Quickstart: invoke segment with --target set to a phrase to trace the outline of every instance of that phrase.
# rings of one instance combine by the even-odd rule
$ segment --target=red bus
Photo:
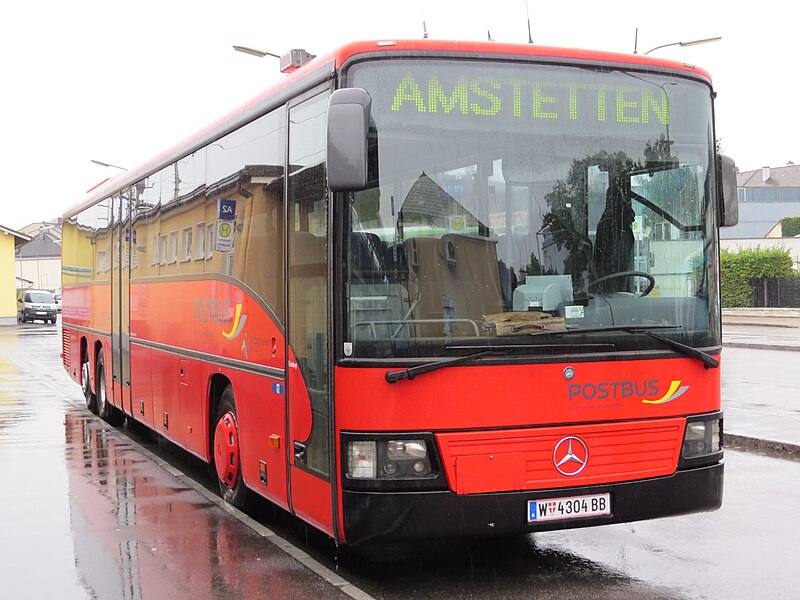
[[[112,423],[134,418],[215,467],[222,496],[239,507],[250,492],[268,499],[341,542],[539,531],[631,521],[715,509],[721,505],[723,486],[718,228],[738,220],[733,161],[716,154],[711,77],[696,67],[643,56],[511,44],[415,40],[354,43],[304,64],[259,97],[177,146],[93,190],[63,218],[63,352],[65,369],[83,389],[88,407]]]

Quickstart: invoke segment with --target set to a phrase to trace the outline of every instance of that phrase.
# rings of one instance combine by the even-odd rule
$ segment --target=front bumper
[[[54,310],[33,310],[25,309],[22,314],[24,319],[35,320],[49,320],[56,319],[57,312]]]
[[[343,491],[344,532],[347,542],[351,544],[374,538],[390,540],[459,536],[480,536],[555,530],[628,522],[718,509],[722,504],[724,463],[679,471],[671,476],[612,484],[550,490],[461,495],[448,491],[389,493],[353,491]],[[527,522],[527,500],[606,493],[611,493],[612,515],[531,524]]]

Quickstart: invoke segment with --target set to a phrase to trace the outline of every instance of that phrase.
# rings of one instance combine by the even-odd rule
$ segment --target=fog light
[[[397,468],[398,468],[396,463],[390,462],[391,463],[386,463],[383,468],[384,472],[388,475],[393,475],[397,472]]]
[[[416,474],[422,474],[426,471],[427,465],[422,461],[416,461],[413,465],[413,469]]]
[[[357,441],[348,443],[347,460],[347,476],[352,478],[361,479],[375,479],[377,476],[377,447],[375,441]]]

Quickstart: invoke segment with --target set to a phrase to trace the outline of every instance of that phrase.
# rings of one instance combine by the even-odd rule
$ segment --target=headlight
[[[424,440],[390,440],[387,445],[387,455],[389,459],[395,459],[418,458],[424,459],[427,455],[427,447]]]
[[[431,475],[432,467],[426,440],[420,439],[389,439],[387,440],[370,440],[348,441],[346,448],[347,463],[346,477],[356,479],[401,479],[425,477]]]
[[[682,449],[682,457],[685,459],[692,459],[715,454],[721,452],[721,420],[717,415],[715,418],[691,421],[687,422]]]
[[[377,470],[377,454],[375,441],[357,441],[348,443],[347,452],[347,476],[359,479],[372,479],[376,478]]]

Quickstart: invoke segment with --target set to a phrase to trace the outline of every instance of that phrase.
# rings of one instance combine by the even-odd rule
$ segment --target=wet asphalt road
[[[208,484],[197,461],[135,427],[111,430],[82,408],[80,389],[68,379],[59,361],[60,336],[54,326],[32,325],[0,329],[0,530],[0,598],[333,598],[337,597],[418,598],[800,598],[800,580],[796,573],[797,540],[800,535],[800,463],[730,450],[726,453],[726,484],[723,508],[716,512],[655,521],[490,540],[431,541],[423,543],[338,549],[328,540],[265,502],[253,501],[247,511],[256,523],[236,518],[182,473]],[[736,359],[741,369],[758,369],[763,351]],[[800,388],[798,369],[781,384]],[[169,460],[166,468],[152,453]]]

